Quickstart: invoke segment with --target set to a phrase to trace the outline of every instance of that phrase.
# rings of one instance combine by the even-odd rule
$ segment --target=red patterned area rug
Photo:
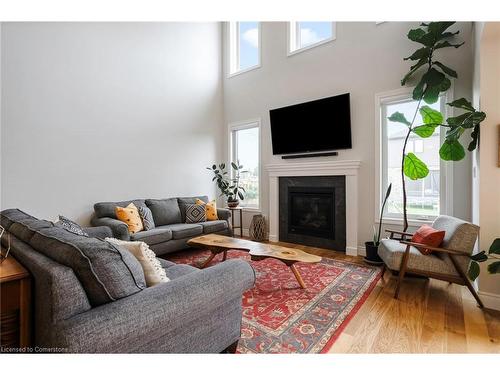
[[[296,263],[308,289],[301,289],[290,269],[278,260],[268,259],[256,262],[251,261],[247,252],[232,250],[228,252],[228,259],[240,258],[248,261],[256,271],[256,285],[243,295],[243,310],[242,333],[238,348],[238,353],[324,353],[328,351],[347,324],[360,308],[381,276],[380,268],[324,258],[320,263],[314,264]],[[198,266],[211,252],[202,250],[189,250],[167,257],[174,262]],[[222,259],[222,254],[218,254],[208,266],[219,263]]]

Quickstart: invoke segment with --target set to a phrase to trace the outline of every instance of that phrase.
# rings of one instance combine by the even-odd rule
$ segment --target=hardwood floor
[[[486,309],[480,309],[466,287],[437,280],[405,276],[398,299],[393,298],[397,278],[388,271],[378,283],[367,300],[341,334],[329,352],[334,353],[500,353],[500,312]],[[279,243],[282,245],[303,250],[315,255],[357,263],[364,263],[362,257],[353,257],[334,251],[286,243]]]

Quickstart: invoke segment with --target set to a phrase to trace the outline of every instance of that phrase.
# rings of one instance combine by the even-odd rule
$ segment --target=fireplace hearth
[[[346,234],[345,229],[346,225],[345,206],[345,176],[299,176],[297,177],[279,177],[279,201],[280,223],[279,240],[282,241],[320,247],[334,250],[345,251],[346,245]]]

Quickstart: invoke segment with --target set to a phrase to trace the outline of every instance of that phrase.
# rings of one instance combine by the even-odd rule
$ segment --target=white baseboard
[[[358,246],[357,250],[357,254],[358,256],[362,256],[365,257],[366,255],[366,248],[363,246]]]
[[[486,292],[479,291],[478,294],[480,296],[481,300],[486,308],[487,308],[500,311],[500,295]]]

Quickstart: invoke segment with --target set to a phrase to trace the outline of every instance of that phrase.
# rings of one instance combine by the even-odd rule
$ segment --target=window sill
[[[414,219],[408,219],[408,225],[411,226],[416,227],[420,226],[424,224],[431,224],[435,220],[433,219],[424,220]],[[403,225],[403,219],[393,218],[383,218],[383,224],[396,225]],[[380,221],[378,218],[376,221],[375,219],[375,223],[379,225]]]
[[[231,78],[239,75],[245,73],[261,68],[261,64],[259,62],[259,64],[248,68],[231,73],[230,72],[227,76],[227,78]]]
[[[335,37],[330,37],[330,38],[320,41],[311,45],[299,48],[292,51],[288,50],[287,55],[289,57],[314,48],[325,44],[333,41],[337,38]]]

